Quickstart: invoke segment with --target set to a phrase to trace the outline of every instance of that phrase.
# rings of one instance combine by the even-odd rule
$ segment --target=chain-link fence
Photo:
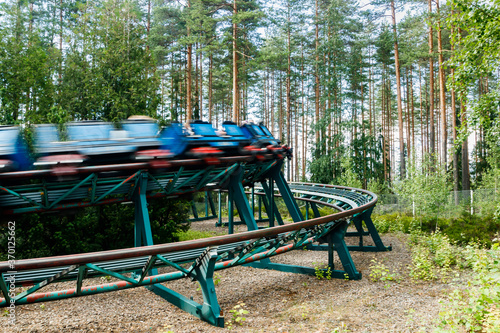
[[[444,218],[451,218],[459,216],[465,212],[472,214],[483,214],[481,215],[493,214],[500,209],[500,189],[484,189],[464,191],[451,191],[444,200],[439,200],[444,203],[438,207],[437,211],[430,212],[422,211],[419,207],[419,203],[414,200],[405,199],[395,194],[383,194],[379,195],[379,200],[375,210],[375,214],[380,214],[403,213],[415,216],[416,215],[427,214],[431,213]]]

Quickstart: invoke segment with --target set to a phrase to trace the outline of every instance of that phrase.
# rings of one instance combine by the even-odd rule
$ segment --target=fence
[[[423,209],[421,204],[416,200],[409,200],[395,194],[383,194],[379,195],[379,201],[375,209],[375,214],[403,213],[413,215],[430,214],[434,214],[441,217],[448,218],[458,217],[465,211],[471,214],[491,214],[500,209],[500,189],[485,189],[462,191],[453,191],[449,193],[443,198],[436,198],[441,203],[431,210]]]

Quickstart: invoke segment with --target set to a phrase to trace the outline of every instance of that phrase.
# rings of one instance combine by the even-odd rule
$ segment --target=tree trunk
[[[59,72],[59,80],[60,80],[59,84],[61,84],[62,78],[63,55],[62,47],[63,41],[63,0],[60,0],[60,24],[59,49],[60,53]]]
[[[397,94],[398,117],[399,133],[400,157],[400,176],[403,180],[406,176],[405,158],[404,149],[403,121],[402,112],[403,114],[402,106],[401,87],[399,56],[397,37],[396,21],[394,1],[392,0],[391,3],[391,7],[393,27],[394,39],[395,63]]]
[[[186,72],[187,70],[186,95],[186,123],[188,124],[191,122],[192,118],[192,79],[191,75],[192,69],[192,44],[188,42],[187,49],[187,67]],[[187,34],[188,40],[190,37],[190,28],[188,25],[187,30]],[[188,8],[192,7],[189,0],[187,3]]]
[[[421,70],[420,61],[419,64],[419,80],[420,106],[420,128],[421,148],[421,152],[422,158],[424,155],[424,130],[423,126],[424,122],[423,112],[422,95],[422,89],[421,74]]]
[[[441,124],[441,156],[440,161],[442,165],[446,168],[447,160],[447,126],[446,111],[445,88],[445,80],[443,55],[441,26],[440,25],[439,0],[436,0],[436,7],[438,18],[438,47],[439,59],[438,57],[439,65],[439,75],[440,97]]]
[[[209,75],[208,81],[209,79],[208,86],[208,114],[209,112],[208,118],[210,123],[212,122],[213,104],[213,98],[212,93],[213,95],[212,85],[213,65],[213,57],[212,53],[210,53],[209,60]]]
[[[291,122],[292,118],[291,113],[291,95],[290,97],[291,91],[291,44],[290,9],[290,5],[288,2],[287,21],[287,68],[286,91],[286,129],[287,127],[286,134],[286,144],[291,146],[291,132],[292,126]],[[291,170],[290,169],[290,160],[287,160],[287,179],[291,181],[290,174]]]
[[[462,190],[466,191],[470,189],[470,175],[469,166],[468,143],[468,139],[466,138],[462,144]],[[461,125],[467,133],[467,119],[465,103],[466,102],[462,101],[461,108]]]
[[[316,151],[319,146],[319,120],[320,98],[320,87],[318,67],[319,61],[319,26],[318,22],[319,18],[318,10],[319,12],[318,4],[318,0],[316,0],[315,3],[315,120],[316,128],[315,132],[316,146]]]
[[[238,108],[239,104],[238,99],[238,78],[237,55],[237,26],[236,22],[237,8],[237,4],[236,0],[233,0],[233,22],[232,26],[233,30],[233,38],[232,42],[233,54],[233,118],[232,116],[234,122],[237,123],[239,122],[239,112]]]
[[[200,50],[199,55],[200,59],[199,76],[200,87],[199,90],[199,113],[200,119],[203,119],[203,55],[202,50]]]
[[[429,122],[430,127],[429,140],[430,152],[433,156],[435,153],[435,139],[434,116],[434,79],[433,56],[433,32],[432,25],[433,24],[429,23],[429,34],[428,38],[429,52],[429,84],[430,88],[429,99],[429,113],[430,117]],[[428,3],[429,13],[430,17],[432,13],[432,0],[429,0]]]

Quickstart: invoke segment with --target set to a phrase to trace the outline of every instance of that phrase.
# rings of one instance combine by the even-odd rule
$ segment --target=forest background
[[[237,122],[248,120],[262,121],[283,143],[294,148],[294,158],[284,166],[287,180],[338,184],[366,188],[378,194],[395,193],[410,203],[413,212],[373,216],[378,231],[409,233],[412,262],[404,272],[394,273],[382,263],[373,262],[369,277],[374,281],[397,284],[402,276],[424,281],[441,279],[445,283],[467,270],[464,287],[452,293],[440,314],[439,326],[446,331],[498,332],[500,313],[500,247],[500,92],[500,0],[353,1],[349,0],[92,0],[0,0],[0,123],[21,125],[28,142],[32,141],[31,130],[35,124],[88,120],[118,121],[137,114],[149,115],[165,126],[174,121],[206,120],[218,127],[225,119]],[[133,206],[101,206],[62,215],[20,215],[16,244],[16,259],[133,247]],[[155,243],[179,240],[180,232],[190,226],[178,223],[187,220],[187,201],[150,201],[149,208]],[[473,208],[471,190],[490,189],[483,201]],[[6,249],[7,233],[0,224],[0,249]],[[455,197],[449,206],[449,193],[454,189]],[[445,218],[442,210],[455,214]],[[0,252],[0,261],[7,256]]]
[[[499,3],[467,0],[439,1],[392,1],[378,0],[362,5],[355,1],[299,1],[197,0],[175,1],[135,0],[74,1],[62,0],[18,0],[0,2],[0,117],[3,124],[21,124],[27,129],[38,123],[96,119],[117,121],[135,114],[147,114],[166,124],[172,121],[206,120],[218,126],[225,120],[243,121],[248,119],[263,121],[282,142],[295,148],[295,159],[285,167],[288,180],[308,180],[324,183],[342,183],[382,191],[393,187],[394,181],[408,179],[410,172],[445,173],[456,191],[499,179],[500,157],[499,148],[498,43]]]
[[[158,119],[163,126],[173,121],[207,120],[218,127],[225,119],[240,122],[247,120],[261,121],[285,144],[294,147],[294,158],[286,164],[285,173],[288,180],[331,183],[367,188],[377,193],[396,193],[419,203],[427,201],[440,206],[438,197],[449,192],[477,188],[493,188],[496,194],[500,177],[499,65],[500,55],[500,2],[472,0],[386,1],[363,2],[332,0],[277,1],[241,0],[225,1],[211,0],[159,1],[153,0],[11,0],[0,2],[0,121],[4,124],[20,124],[30,142],[32,126],[39,123],[63,123],[75,120],[103,120],[115,122],[139,113]],[[500,218],[500,205],[494,203],[488,214]],[[88,214],[111,219],[103,208]],[[74,238],[79,242],[78,229],[75,225]],[[48,228],[33,220],[36,228]]]

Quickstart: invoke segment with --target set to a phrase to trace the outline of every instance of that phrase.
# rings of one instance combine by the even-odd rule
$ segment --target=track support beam
[[[351,219],[357,231],[353,233],[349,233],[345,236],[350,237],[359,237],[359,246],[349,246],[349,250],[353,251],[372,252],[376,252],[391,251],[393,247],[384,245],[376,228],[371,218],[371,215],[373,211],[373,207],[357,215],[356,215]],[[370,235],[375,245],[373,246],[365,246],[363,243],[363,235]],[[368,230],[366,232],[363,227],[363,222]]]
[[[327,277],[334,278],[356,280],[361,279],[361,273],[357,271],[346,244],[345,243],[344,238],[348,225],[348,221],[341,221],[338,226],[323,237],[328,243],[328,269],[321,269]],[[284,264],[260,261],[262,262],[253,262],[246,265],[248,266],[256,268],[275,270],[284,272],[311,275],[316,275],[317,271],[317,268]],[[334,252],[338,252],[337,253],[342,265],[343,270],[335,270],[334,263]]]
[[[167,301],[185,311],[217,327],[224,327],[224,319],[217,297],[215,290],[215,285],[213,281],[213,276],[216,262],[218,257],[217,252],[217,247],[210,247],[197,259],[191,270],[191,277],[198,282],[201,288],[203,296],[203,304],[200,304],[160,284],[152,285],[151,290],[156,294],[166,299]]]

